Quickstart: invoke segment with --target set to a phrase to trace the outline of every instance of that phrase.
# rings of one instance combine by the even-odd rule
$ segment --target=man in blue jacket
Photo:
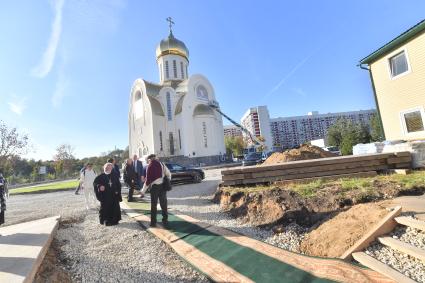
[[[138,156],[135,154],[133,157],[133,166],[135,173],[136,171],[137,177],[137,185],[139,189],[141,189],[143,185],[142,177],[143,175],[143,165],[141,161],[139,159],[138,161]]]

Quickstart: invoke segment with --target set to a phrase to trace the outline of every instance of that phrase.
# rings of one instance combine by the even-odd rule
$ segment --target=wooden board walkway
[[[403,168],[410,169],[411,156],[410,152],[398,152],[396,153],[387,153],[373,154],[354,156],[346,156],[296,161],[269,165],[240,167],[222,170],[222,185],[227,186],[263,184],[291,180],[297,180],[309,178],[314,178],[340,176],[348,176],[351,174],[356,175],[369,172]]]
[[[154,228],[148,226],[150,219],[147,209],[148,204],[134,203],[127,203],[122,202],[122,209],[142,224],[150,232],[162,240],[172,248],[184,259],[215,282],[357,282],[394,282],[393,280],[372,270],[348,263],[341,260],[310,257],[288,251],[242,235],[226,229],[201,222],[191,217],[183,215],[170,215],[168,225],[166,229],[160,225]]]

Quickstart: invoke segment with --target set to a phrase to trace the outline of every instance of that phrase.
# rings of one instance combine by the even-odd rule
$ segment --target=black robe
[[[5,223],[5,219],[6,201],[5,197],[6,195],[6,189],[7,183],[6,185],[6,180],[2,178],[0,178],[0,225]]]
[[[112,173],[108,175],[103,173],[96,177],[93,184],[94,186],[94,191],[97,199],[100,201],[101,205],[99,212],[100,223],[113,224],[111,225],[117,224],[120,219],[121,221],[121,212],[119,202],[123,201],[122,200],[121,193],[121,184],[119,179],[117,175]],[[103,185],[105,189],[103,192],[98,188]]]

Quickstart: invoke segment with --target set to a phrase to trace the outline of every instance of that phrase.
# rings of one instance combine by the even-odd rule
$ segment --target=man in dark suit
[[[143,185],[142,177],[143,175],[143,165],[141,161],[139,159],[138,161],[138,156],[135,154],[133,157],[133,166],[135,173],[136,171],[137,177],[137,185],[139,189],[141,189]]]

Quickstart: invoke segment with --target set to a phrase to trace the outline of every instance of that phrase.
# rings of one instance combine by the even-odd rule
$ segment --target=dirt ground
[[[348,210],[340,213],[331,219],[322,224],[308,234],[301,243],[301,251],[307,255],[325,257],[339,257],[363,236],[387,214],[390,212],[378,203],[369,203],[367,204],[361,204],[353,206]]]
[[[278,152],[274,153],[268,158],[266,160],[262,165],[267,165],[292,161],[301,160],[315,159],[319,158],[332,157],[339,156],[335,154],[328,151],[326,151],[319,147],[305,144],[304,144],[299,147],[300,148],[288,150],[282,153]]]
[[[47,253],[37,273],[33,282],[36,283],[54,283],[58,282],[65,283],[71,283],[72,281],[71,276],[64,269],[60,267],[58,260],[59,249],[60,249],[56,240],[53,240],[51,245],[47,252]]]

